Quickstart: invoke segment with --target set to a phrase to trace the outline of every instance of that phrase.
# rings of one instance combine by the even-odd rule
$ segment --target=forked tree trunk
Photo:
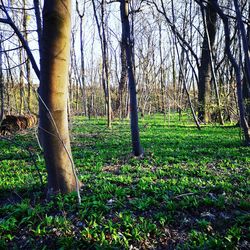
[[[132,142],[133,152],[135,156],[139,156],[143,154],[143,150],[140,143],[139,129],[138,122],[137,98],[136,91],[135,79],[133,70],[132,55],[132,44],[130,36],[130,26],[128,17],[129,13],[129,9],[128,0],[121,0],[120,8],[122,25],[123,40],[124,45],[125,43],[126,49],[127,66],[128,72],[129,85],[130,99],[130,118],[131,130]]]
[[[199,72],[198,95],[198,100],[199,104],[198,109],[198,117],[201,121],[206,123],[210,121],[210,114],[209,110],[211,90],[211,82],[212,74],[210,58],[210,48],[213,49],[215,41],[216,30],[217,14],[213,9],[209,0],[206,9],[206,26],[207,32],[204,32],[204,36],[202,48],[201,63],[199,68]]]
[[[39,128],[44,154],[46,166],[48,174],[48,194],[60,193],[67,193],[79,189],[79,183],[74,170],[71,152],[68,125],[67,108],[68,86],[68,72],[70,48],[70,29],[71,7],[71,0],[44,0],[43,17],[42,49],[41,58],[41,78],[39,90],[40,97],[39,104],[39,109],[40,121]]]

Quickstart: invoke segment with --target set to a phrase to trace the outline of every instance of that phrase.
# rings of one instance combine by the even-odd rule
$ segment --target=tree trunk
[[[210,121],[210,114],[209,110],[211,90],[211,81],[212,75],[210,57],[210,52],[209,48],[213,49],[215,41],[216,31],[217,13],[213,9],[209,0],[206,9],[206,22],[204,25],[208,32],[204,32],[204,35],[202,48],[201,63],[199,69],[198,95],[198,104],[199,102],[198,111],[198,117],[201,121],[206,123]],[[209,44],[210,41],[210,46]]]
[[[83,30],[85,11],[85,0],[83,4],[83,9],[81,13],[78,2],[77,0],[76,1],[76,8],[78,15],[80,19],[80,43],[81,61],[81,82],[82,86],[81,86],[83,101],[83,107],[84,115],[87,116],[88,116],[88,100],[86,88],[85,77],[85,69],[84,50],[84,30]]]
[[[132,142],[133,152],[135,156],[139,156],[143,154],[143,150],[140,143],[139,129],[138,122],[137,100],[136,88],[134,74],[133,70],[132,55],[132,44],[130,36],[130,26],[128,17],[129,13],[129,9],[128,0],[121,0],[120,8],[122,25],[122,29],[124,34],[123,39],[124,39],[123,43],[126,44],[126,55],[127,61],[128,77],[129,81],[130,101],[130,120],[131,130]]]
[[[25,64],[26,66],[26,76],[28,89],[27,94],[27,100],[28,110],[31,111],[31,95],[32,91],[31,84],[31,78],[30,65],[30,61],[28,60],[27,59]],[[23,14],[23,21],[24,37],[28,44],[28,38],[27,21],[28,17],[25,9],[26,5],[26,0],[23,0],[23,7],[24,5]]]
[[[118,95],[118,102],[117,109],[120,110],[120,118],[124,118],[125,115],[124,100],[123,101],[125,87],[127,82],[127,70],[126,53],[126,44],[125,46],[123,37],[124,35],[122,32],[122,40],[120,44],[121,54],[121,74],[119,84]]]
[[[2,53],[3,55],[2,50],[2,36],[0,33],[0,100],[1,98],[0,103],[1,107],[0,108],[0,125],[2,121],[4,116],[4,88],[3,77],[2,66],[3,62]]]
[[[41,53],[41,44],[42,28],[42,23],[40,9],[40,5],[39,0],[33,0],[34,7],[36,20],[37,30],[38,40],[39,50],[40,55]]]
[[[217,109],[219,109],[215,111],[216,113],[216,117],[218,114],[219,122],[222,125],[224,125],[223,115],[222,114],[221,108],[220,93],[219,95],[218,81],[216,75],[214,63],[213,56],[213,49],[211,46],[210,36],[208,30],[207,20],[205,16],[204,10],[204,6],[202,3],[201,5],[202,19],[204,24],[204,28],[205,34],[208,40],[209,57],[211,66],[211,73],[214,85],[215,94],[217,105]]]
[[[68,72],[70,48],[70,29],[71,7],[71,0],[44,0],[43,17],[42,49],[41,60],[41,78],[39,90],[40,97],[39,102],[39,111],[40,119],[39,130],[43,147],[46,166],[48,174],[48,195],[60,192],[67,193],[79,189],[79,183],[74,169],[71,151],[68,126],[67,108],[68,88]]]
[[[107,18],[105,18],[105,10],[106,0],[102,0],[100,4],[101,10],[101,18],[100,16],[101,21],[99,22],[97,14],[97,9],[95,4],[95,0],[92,1],[93,7],[94,15],[98,30],[99,37],[101,42],[102,58],[102,83],[104,91],[105,98],[106,110],[108,124],[108,128],[111,128],[112,124],[112,111],[111,98],[111,94],[109,78],[108,55],[108,51],[106,34],[106,30],[107,24],[106,25]]]
[[[84,40],[83,29],[83,16],[81,16],[80,19],[80,42],[81,60],[81,77],[82,89],[83,101],[83,105],[84,115],[86,116],[88,115],[88,111],[87,94],[86,90],[85,75],[85,68],[84,53],[83,38]]]
[[[250,125],[250,76],[248,76],[247,71],[247,70],[249,66],[247,64],[247,60],[245,60],[245,66],[243,82],[243,96],[246,108],[246,115],[248,123],[249,127]],[[247,34],[248,52],[250,55],[250,4],[249,2],[248,17]]]
[[[236,80],[237,86],[237,94],[239,111],[240,119],[240,124],[244,134],[245,140],[246,145],[250,146],[250,137],[249,128],[247,122],[245,118],[245,109],[243,101],[242,87],[241,76],[240,67],[238,64],[231,51],[231,44],[230,33],[228,17],[223,12],[218,4],[218,0],[211,0],[214,10],[217,11],[222,20],[223,20],[225,37],[225,50],[228,57],[235,71]],[[238,22],[238,26],[239,24],[239,20],[237,20]]]
[[[23,65],[20,66],[19,81],[19,101],[20,99],[19,108],[19,114],[22,115],[24,110],[25,95],[24,84],[24,76]],[[22,64],[23,58],[23,52],[21,49],[19,52],[19,56],[20,64]]]

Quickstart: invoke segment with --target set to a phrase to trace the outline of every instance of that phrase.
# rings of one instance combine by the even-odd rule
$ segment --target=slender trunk
[[[36,22],[37,28],[38,41],[39,49],[40,55],[41,53],[41,44],[42,28],[42,23],[40,9],[40,5],[39,0],[33,0],[34,7],[35,11]]]
[[[88,99],[86,90],[85,77],[85,70],[84,51],[84,35],[83,28],[84,22],[83,24],[85,13],[85,0],[83,4],[83,9],[81,13],[78,2],[77,0],[76,1],[76,8],[78,15],[80,19],[80,43],[81,61],[81,82],[82,86],[81,86],[83,101],[83,111],[85,116],[88,116]]]
[[[19,81],[19,96],[20,100],[19,109],[19,114],[22,115],[24,110],[24,101],[25,97],[24,84],[24,78],[23,65],[20,66]],[[24,51],[20,50],[19,56],[20,64],[22,64],[23,57],[22,52]]]
[[[8,72],[7,77],[9,83],[10,80],[9,89],[11,89],[9,90],[14,89],[14,79],[10,64],[9,56],[8,56],[7,52],[5,52],[5,56],[7,64],[8,69],[7,74]],[[16,100],[15,95],[15,91],[10,91],[8,91],[8,110],[9,114],[12,113],[12,108],[10,104],[10,96],[9,96],[11,92],[12,92],[13,96],[14,96],[14,100]]]
[[[40,118],[39,131],[42,144],[44,151],[44,155],[48,176],[48,195],[59,192],[66,193],[76,190],[79,191],[79,182],[76,175],[72,158],[69,135],[67,107],[68,89],[68,69],[70,57],[70,28],[71,0],[45,0],[43,11],[43,28],[42,43],[41,66],[41,80],[39,90],[40,97],[39,102],[39,112]]]
[[[184,90],[186,93],[188,100],[188,101],[191,111],[193,118],[198,130],[201,130],[201,128],[193,107],[189,92],[187,88],[186,81],[188,79],[186,79],[183,67],[184,55],[184,53],[183,52],[181,56],[180,55],[178,48],[176,43],[176,49],[179,62],[180,68],[180,78],[182,79],[183,83]],[[181,108],[179,111],[181,115]],[[183,57],[181,58],[179,57]]]
[[[27,101],[28,109],[30,112],[31,108],[31,80],[30,65],[30,61],[28,60],[27,59],[25,64],[26,68],[26,75],[28,91],[27,92]],[[26,0],[23,0],[23,7],[24,5],[23,14],[23,19],[24,37],[27,42],[28,42],[28,38],[27,23],[27,14],[25,8],[26,4]]]
[[[228,17],[225,15],[218,4],[218,0],[211,0],[214,10],[218,12],[223,21],[224,26],[225,38],[225,46],[226,46],[225,50],[230,61],[235,71],[237,87],[237,95],[239,111],[240,119],[240,124],[242,128],[244,134],[245,140],[246,145],[250,146],[250,139],[249,128],[247,122],[245,118],[245,107],[244,107],[242,90],[241,75],[240,68],[232,53],[230,48],[231,44],[230,33]]]
[[[2,51],[2,36],[0,33],[0,100],[1,98],[0,103],[1,107],[0,108],[0,124],[3,119],[4,115],[4,86],[3,77],[2,66],[3,62],[2,55],[3,54]]]
[[[80,19],[80,42],[81,60],[81,79],[82,87],[83,101],[83,105],[84,115],[87,116],[88,114],[88,110],[87,95],[86,91],[85,76],[85,69],[84,52],[84,48],[83,41],[84,37],[83,32],[83,16],[81,16]]]
[[[102,29],[103,47],[103,61],[104,73],[106,89],[106,94],[107,112],[108,128],[111,128],[112,124],[112,116],[111,97],[111,93],[109,75],[108,56],[108,50],[106,32],[106,28],[107,24],[105,22],[105,10],[106,0],[102,0],[101,5],[101,25]]]
[[[162,41],[161,43],[162,37],[162,30],[161,23],[159,23],[159,45],[160,61],[160,88],[161,96],[159,101],[161,101],[161,112],[165,114],[165,94],[164,96],[165,90],[165,86],[164,71],[163,67],[164,63],[163,60],[162,45]]]
[[[94,0],[92,1],[93,7],[94,15],[98,30],[99,37],[101,42],[102,58],[102,81],[105,97],[106,111],[108,124],[107,124],[110,129],[112,125],[112,114],[111,97],[110,84],[109,79],[108,58],[107,42],[106,35],[106,24],[104,18],[105,20],[105,8],[106,0],[102,0],[101,3],[101,22],[99,22],[97,14],[97,10],[96,7],[95,2]]]
[[[243,96],[246,108],[246,116],[247,118],[248,124],[250,127],[250,76],[248,76],[247,71],[247,70],[249,66],[247,64],[247,60],[245,60],[244,70],[243,87]],[[250,54],[250,4],[249,2],[248,16],[247,33],[248,53]],[[245,54],[247,55],[246,52]]]
[[[139,156],[143,154],[143,150],[140,143],[139,129],[138,122],[137,98],[136,93],[136,87],[133,69],[132,57],[132,44],[130,36],[130,26],[128,17],[129,13],[129,9],[128,0],[121,0],[120,9],[121,14],[122,28],[124,35],[124,44],[126,44],[127,69],[128,69],[129,88],[130,94],[130,118],[131,130],[132,142],[133,152],[135,156]]]

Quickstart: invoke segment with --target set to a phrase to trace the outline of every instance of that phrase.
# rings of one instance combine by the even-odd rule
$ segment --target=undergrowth
[[[44,189],[39,180],[37,167],[42,177],[46,183],[46,172],[42,156],[32,131],[13,136],[15,144],[0,139],[0,249],[7,249],[249,249],[250,205],[250,187],[249,183],[250,149],[242,145],[239,129],[229,124],[223,127],[214,125],[204,126],[199,132],[187,117],[183,117],[181,123],[175,115],[171,115],[169,124],[160,114],[140,120],[141,142],[145,150],[145,155],[139,159],[131,156],[131,147],[129,125],[129,121],[114,121],[112,130],[106,128],[105,118],[91,119],[76,116],[72,122],[72,151],[79,178],[84,184],[81,191],[82,203],[78,206],[76,194],[54,197],[51,201],[46,200]],[[36,162],[36,166],[27,149],[31,150]]]

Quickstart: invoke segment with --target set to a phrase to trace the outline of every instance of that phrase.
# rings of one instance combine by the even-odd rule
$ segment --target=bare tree
[[[101,44],[102,56],[102,83],[104,91],[106,104],[106,111],[107,115],[108,127],[111,128],[112,124],[112,111],[111,98],[111,94],[109,76],[108,55],[108,49],[107,44],[108,46],[107,39],[107,25],[105,20],[106,16],[105,14],[106,0],[101,0],[100,5],[101,12],[100,17],[100,22],[98,18],[97,8],[95,2],[95,0],[92,0],[94,14],[100,40]]]
[[[248,122],[248,125],[250,125],[250,75],[248,74],[249,70],[248,59],[247,60],[248,53],[245,53],[246,57],[245,62],[244,68],[245,67],[244,71],[243,86],[243,96],[246,107],[246,114]],[[248,20],[247,29],[247,33],[246,37],[248,46],[248,50],[250,50],[250,4],[249,2],[248,13]]]
[[[132,142],[133,152],[135,156],[139,156],[143,154],[143,150],[140,143],[139,129],[138,122],[137,98],[136,93],[136,86],[133,69],[132,56],[132,44],[130,34],[129,13],[129,9],[128,0],[121,0],[120,6],[121,18],[123,34],[123,42],[126,46],[126,52],[127,66],[129,83],[130,99],[130,118],[131,130]]]
[[[241,76],[240,66],[238,64],[231,51],[231,46],[230,48],[231,43],[230,32],[228,17],[228,16],[224,14],[218,3],[218,0],[211,0],[211,4],[212,4],[214,10],[218,13],[222,20],[224,25],[225,41],[225,46],[226,53],[234,69],[236,78],[237,88],[237,95],[239,111],[240,119],[240,124],[242,128],[244,134],[245,140],[246,145],[250,145],[250,137],[248,124],[245,117],[245,109],[243,101],[242,87]],[[237,20],[238,24],[239,27],[240,25],[240,20]],[[236,12],[237,10],[237,3],[235,2]]]
[[[80,43],[81,61],[81,83],[82,87],[83,105],[84,115],[87,116],[88,114],[88,104],[87,100],[88,100],[87,96],[85,78],[85,69],[84,50],[84,34],[83,29],[85,10],[85,0],[83,3],[83,7],[82,11],[80,11],[80,7],[78,1],[76,1],[76,8],[78,15],[78,16],[80,19]]]
[[[2,34],[0,34],[0,100],[1,98],[0,103],[0,123],[2,122],[4,115],[4,89],[3,74],[2,70],[3,66],[3,59],[2,54],[3,56],[2,47]]]

